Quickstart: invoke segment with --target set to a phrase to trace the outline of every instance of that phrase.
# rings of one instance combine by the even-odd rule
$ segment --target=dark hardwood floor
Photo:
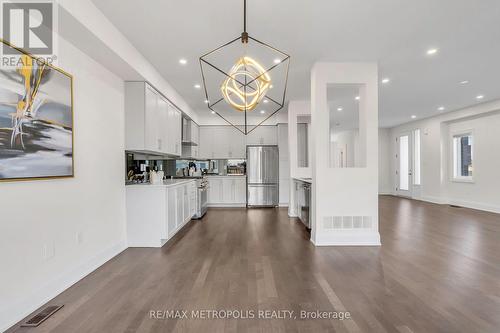
[[[380,199],[380,229],[383,247],[328,247],[316,248],[309,242],[307,233],[297,220],[288,218],[285,209],[211,209],[202,221],[193,221],[163,249],[128,249],[48,303],[66,304],[61,310],[36,329],[12,327],[13,332],[301,332],[500,332],[500,215],[467,209],[443,206],[382,195]],[[343,320],[309,319],[245,319],[241,320],[163,319],[150,319],[150,310],[200,310],[204,309],[253,311],[264,310],[291,310],[300,318],[300,311],[348,311],[353,319]]]

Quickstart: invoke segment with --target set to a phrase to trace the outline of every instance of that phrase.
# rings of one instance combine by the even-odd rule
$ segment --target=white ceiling
[[[391,83],[380,86],[380,126],[387,127],[410,121],[411,114],[420,118],[436,115],[438,106],[444,106],[450,111],[500,97],[500,0],[415,0],[411,1],[391,0],[321,0],[309,1],[287,0],[248,0],[248,30],[251,35],[278,48],[291,55],[288,100],[308,99],[310,94],[310,69],[315,61],[379,61],[379,77],[390,77]],[[208,112],[203,91],[193,88],[195,83],[202,83],[198,57],[239,35],[242,29],[242,1],[234,0],[195,1],[151,0],[141,2],[129,0],[94,0],[95,4],[182,95],[193,109],[201,113]],[[435,56],[427,56],[426,51],[432,47],[440,49]],[[179,58],[186,58],[189,63],[184,66],[179,65]],[[480,102],[475,97],[480,94],[486,96]],[[468,85],[459,85],[462,80],[470,80]]]

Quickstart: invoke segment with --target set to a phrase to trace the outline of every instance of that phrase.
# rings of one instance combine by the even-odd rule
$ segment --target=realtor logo
[[[14,45],[33,55],[52,55],[54,50],[54,5],[51,1],[2,1],[2,27],[3,31],[2,38]],[[4,45],[3,50],[4,55],[17,53],[14,50]]]

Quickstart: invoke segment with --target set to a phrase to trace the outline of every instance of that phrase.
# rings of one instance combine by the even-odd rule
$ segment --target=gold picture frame
[[[9,182],[71,178],[75,177],[74,154],[74,109],[73,76],[65,71],[23,50],[0,38],[2,46],[11,48],[19,53],[19,59],[22,59],[20,68],[7,70],[0,66],[0,182]],[[69,79],[68,84],[59,88],[67,90],[68,96],[63,96],[64,104],[51,98],[50,93],[43,90],[46,84],[48,90],[58,88],[56,83],[47,84],[52,80],[64,81]],[[12,87],[17,84],[24,84],[24,95],[15,92]],[[17,112],[8,114],[12,119],[10,129],[7,125],[6,114],[9,110]],[[18,102],[1,100],[6,96],[13,98],[17,95]],[[9,83],[10,90],[1,86],[5,83]],[[19,170],[19,176],[8,167]],[[50,163],[44,170],[44,160]],[[45,99],[41,100],[37,95],[44,95]],[[60,165],[53,165],[54,161],[60,161]],[[62,140],[59,147],[57,142],[58,138]],[[10,130],[10,140],[6,136]],[[34,112],[34,104],[38,108]],[[38,116],[40,112],[44,117]],[[38,133],[42,138],[37,138]]]

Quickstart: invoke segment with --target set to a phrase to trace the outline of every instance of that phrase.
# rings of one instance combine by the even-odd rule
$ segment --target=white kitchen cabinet
[[[213,158],[213,145],[214,141],[213,139],[212,132],[213,126],[200,126],[199,131],[199,147],[198,145],[199,150],[198,153],[200,158],[208,159]]]
[[[173,187],[171,188],[167,188],[167,222],[168,238],[172,237],[175,233],[177,230],[177,204],[176,189],[177,188]]]
[[[246,176],[209,176],[207,179],[209,183],[208,204],[213,207],[242,207],[246,205]]]
[[[235,179],[234,177],[235,187],[235,196],[234,201],[237,205],[238,204],[246,205],[247,195],[247,190],[246,177],[236,177]]]
[[[176,190],[176,195],[177,205],[176,210],[177,208],[176,223],[176,228],[180,228],[182,225],[184,218],[184,188],[182,187],[177,187]]]
[[[223,194],[221,203],[229,203],[233,201],[235,197],[235,183],[233,179],[224,177],[222,180],[222,187],[223,189],[222,194]]]
[[[169,147],[172,155],[181,156],[182,150],[182,116],[181,112],[171,105],[169,105],[169,111],[170,109],[169,116],[170,114],[169,120],[170,138],[169,142],[172,144]]]
[[[277,145],[277,130],[276,126],[269,126],[263,125],[256,128],[246,136],[246,145]]]
[[[195,182],[193,182],[189,184],[188,189],[189,196],[188,200],[189,200],[190,213],[190,217],[194,216],[196,213],[196,207],[197,191],[197,187]]]
[[[246,157],[246,140],[245,135],[232,126],[200,126],[199,131],[199,158],[216,159],[241,159]]]
[[[228,149],[228,158],[233,159],[244,159],[246,155],[246,140],[245,136],[240,131],[230,125],[227,129],[227,139],[229,144]]]
[[[125,82],[125,129],[126,137],[125,150],[155,155],[181,156],[181,112],[173,107],[165,97],[148,84],[144,82]]]
[[[196,202],[195,192],[196,188],[194,180],[190,180],[171,185],[132,185],[126,186],[127,233],[128,243],[129,247],[161,247],[183,227],[186,223],[190,221],[194,213],[192,202]]]
[[[198,145],[199,143],[199,127],[194,121],[187,118],[182,118],[182,142],[183,144],[194,145]]]
[[[201,157],[199,153],[199,148],[198,146],[194,146],[182,145],[182,158],[187,159],[197,159]]]
[[[209,189],[208,187],[208,203],[209,205],[218,204],[222,202],[223,201],[223,197],[222,193],[223,189],[223,178],[221,177],[216,176],[212,177],[207,177]]]

